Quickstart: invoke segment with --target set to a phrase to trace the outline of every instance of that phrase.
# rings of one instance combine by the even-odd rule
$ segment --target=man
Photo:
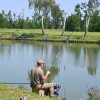
[[[40,59],[37,61],[37,67],[32,69],[31,72],[31,81],[30,79],[31,83],[30,81],[31,84],[30,84],[32,88],[41,89],[39,90],[44,89],[48,89],[49,87],[50,93],[51,98],[52,97],[54,93],[54,85],[51,83],[45,83],[45,82],[47,78],[50,74],[50,73],[48,70],[45,76],[44,77],[44,73],[42,69],[44,65],[44,61]]]

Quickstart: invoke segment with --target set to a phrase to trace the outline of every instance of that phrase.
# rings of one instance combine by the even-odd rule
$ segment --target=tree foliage
[[[66,23],[66,27],[67,31],[80,31],[81,29],[80,25],[81,27],[80,23],[79,16],[75,14],[72,14],[72,15],[68,17]]]
[[[51,17],[52,17],[51,21],[52,25],[52,28],[56,29],[61,27],[63,19],[62,15],[63,13],[63,12],[59,7],[59,5],[54,4],[56,5],[52,6],[51,13]]]
[[[41,15],[42,27],[42,32],[44,35],[44,17],[48,17],[48,15],[50,12],[52,7],[55,3],[55,0],[28,0],[29,4],[29,5],[30,8],[34,8],[35,14],[38,15],[38,19]]]
[[[66,24],[66,30],[73,31],[85,31],[86,30],[85,26],[86,28],[86,22],[87,16],[89,18],[90,16],[89,28],[88,26],[89,31],[95,31],[100,32],[100,27],[99,29],[100,21],[100,1],[98,0],[88,0],[88,3],[83,3],[83,2],[80,4],[78,4],[76,5],[74,11],[75,9],[75,14],[73,15],[72,13],[72,15],[68,17]]]

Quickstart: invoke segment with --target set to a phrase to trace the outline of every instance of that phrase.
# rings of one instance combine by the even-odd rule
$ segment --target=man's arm
[[[51,71],[47,71],[46,75],[44,77],[44,82],[51,73],[49,72]]]

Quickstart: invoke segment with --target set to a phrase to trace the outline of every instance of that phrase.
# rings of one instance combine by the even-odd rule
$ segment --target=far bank
[[[63,37],[62,34],[62,30],[60,29],[45,29],[45,35],[43,35],[41,29],[0,29],[1,37],[0,35],[0,40],[22,40],[35,41],[39,41],[54,42],[64,42],[69,43],[67,42],[74,43],[96,43],[100,44],[100,32],[88,32],[87,36],[85,38],[84,36],[84,32],[73,32],[65,31]]]

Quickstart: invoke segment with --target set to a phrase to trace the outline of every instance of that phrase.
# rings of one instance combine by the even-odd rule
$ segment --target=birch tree
[[[64,13],[64,19],[62,32],[62,37],[64,35],[65,29],[65,25],[67,17],[67,13]]]
[[[90,19],[89,13],[86,17],[86,21],[85,32],[84,36],[85,38],[88,32],[88,30]]]
[[[41,15],[42,27],[42,34],[44,35],[45,34],[44,29],[44,17],[48,16],[49,15],[51,11],[51,7],[55,4],[55,0],[28,0],[29,4],[29,8],[32,8],[30,9],[34,8],[34,12],[35,10],[37,14],[38,13],[40,17]]]
[[[88,1],[87,5],[86,3],[82,3],[82,9],[85,14],[86,20],[85,32],[84,37],[86,37],[88,30],[90,19],[91,16],[94,16],[95,12],[99,9],[100,9],[100,1],[98,0],[88,0]],[[99,11],[100,13],[100,10]]]

